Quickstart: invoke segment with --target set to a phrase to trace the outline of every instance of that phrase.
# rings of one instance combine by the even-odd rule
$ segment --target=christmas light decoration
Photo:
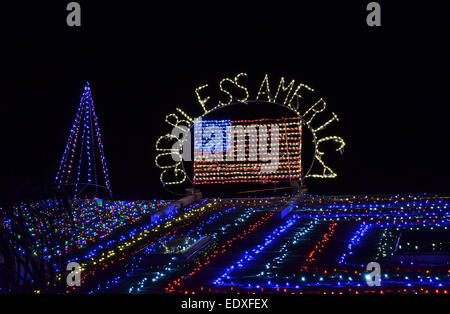
[[[183,230],[186,230],[190,236],[193,232],[189,232],[195,223],[206,224],[202,219],[206,219],[210,213],[214,215],[221,206],[234,206],[235,204],[260,206],[267,206],[271,204],[266,201],[249,201],[225,202],[214,200],[210,201],[206,200],[200,204],[197,204],[187,209],[184,214],[175,217],[171,217],[163,224],[160,222],[153,224],[143,226],[138,229],[131,230],[127,235],[121,236],[120,241],[110,241],[108,246],[104,246],[99,250],[92,251],[82,258],[75,259],[80,263],[85,271],[82,280],[83,286],[88,287],[95,283],[96,289],[90,292],[100,291],[102,286],[98,284],[98,280],[96,276],[105,272],[113,266],[116,266],[125,261],[125,256],[129,256],[141,251],[143,249],[151,251],[155,246],[158,239],[171,239],[174,235],[183,236]],[[251,211],[243,216],[238,218],[234,226],[241,226],[249,217],[253,216]],[[267,218],[274,214],[261,212],[263,216],[261,220],[257,221],[250,230],[252,230],[267,220]],[[109,289],[113,282],[113,280],[106,284],[105,289]],[[229,234],[226,230],[230,227],[225,226],[221,232]],[[121,280],[116,277],[115,284]],[[76,291],[76,287],[72,287],[72,291]],[[242,238],[239,235],[236,239]],[[243,233],[247,234],[248,230]]]
[[[89,187],[93,187],[94,191],[92,196],[99,196],[99,188],[105,188],[110,194],[111,192],[107,163],[105,158],[101,132],[95,110],[89,83],[87,82],[84,88],[80,103],[69,136],[63,155],[55,180],[55,184],[57,189],[67,188],[71,194],[75,197],[86,194]]]
[[[194,159],[194,184],[227,183],[247,183],[251,182],[258,183],[275,183],[286,180],[301,179],[301,129],[300,118],[267,119],[231,121],[227,120],[202,120],[195,124]]]
[[[305,234],[301,228],[296,234],[302,234],[304,241],[299,248],[299,239],[296,235],[293,240],[290,234],[283,236],[286,240],[276,256],[267,255],[273,261],[265,264],[258,257],[259,265],[264,266],[260,271],[251,266],[256,254],[262,256],[269,246],[278,241],[272,236],[281,237],[296,218],[295,214],[280,227],[276,228],[264,241],[254,247],[253,254],[247,252],[214,281],[214,285],[228,289],[207,288],[209,292],[222,292],[226,291],[242,293],[266,292],[271,293],[323,293],[328,294],[357,293],[449,293],[446,289],[450,283],[450,272],[445,265],[435,266],[417,265],[401,261],[399,265],[392,265],[392,257],[396,255],[396,244],[401,232],[407,230],[411,232],[433,230],[437,232],[440,230],[447,231],[450,223],[450,214],[447,203],[440,199],[426,198],[414,196],[395,196],[387,198],[375,197],[354,197],[336,199],[323,197],[309,198],[306,209],[302,209],[300,217],[315,219],[315,227]],[[286,261],[294,262],[299,260],[288,256],[305,250],[309,245],[305,236],[322,225],[326,225],[327,229],[312,246],[312,250],[306,255],[297,274],[283,271],[294,267],[286,265]],[[336,227],[340,226],[340,230],[346,225],[353,225],[357,223],[357,229],[351,236],[348,244],[337,242],[333,242],[333,251],[343,245],[337,264],[330,263],[327,243],[334,237],[338,236]],[[365,265],[370,261],[379,261],[382,266],[382,287],[367,287],[364,276]],[[362,241],[369,236],[379,238],[376,250],[368,250]],[[429,248],[433,251],[441,251],[444,240],[432,243]],[[410,250],[419,250],[418,246],[409,244]],[[241,279],[254,277],[253,281]],[[371,252],[379,252],[371,256]]]
[[[168,114],[165,119],[166,123],[172,128],[180,130],[180,134],[185,134],[182,130],[191,129],[195,123],[214,111],[237,103],[254,104],[256,110],[258,104],[263,102],[284,107],[292,112],[301,119],[301,125],[311,132],[314,149],[314,160],[318,162],[320,172],[314,166],[312,174],[308,172],[304,174],[304,178],[334,178],[338,175],[326,164],[324,147],[334,143],[338,145],[336,151],[342,151],[345,146],[344,140],[338,136],[321,136],[322,132],[331,124],[340,120],[335,113],[331,112],[331,118],[327,118],[326,122],[318,124],[318,118],[326,115],[327,104],[321,97],[312,104],[307,105],[306,94],[314,95],[315,90],[304,83],[297,83],[292,79],[287,85],[283,76],[280,80],[274,97],[271,93],[269,78],[266,73],[255,98],[251,99],[251,93],[242,81],[249,76],[245,73],[239,73],[233,78],[225,78],[219,81],[218,90],[220,94],[219,99],[225,97],[227,101],[219,100],[214,104],[210,104],[211,97],[205,95],[209,85],[205,84],[195,88],[196,97],[201,109],[201,114],[188,114],[180,108],[176,108],[176,112]],[[171,132],[159,137],[156,143],[156,153],[155,163],[161,170],[160,179],[163,185],[178,185],[186,182],[187,176],[183,166],[183,145],[189,141],[186,136],[180,137]],[[239,178],[235,178],[228,182],[259,182],[262,180]],[[276,180],[267,177],[265,182],[271,183],[286,179],[290,177],[289,172]],[[223,178],[214,179],[210,178],[208,183],[224,183]],[[242,170],[255,170],[246,164]],[[163,161],[173,157],[172,161]]]
[[[131,202],[119,201],[104,201],[101,208],[96,201],[84,200],[74,200],[70,218],[65,211],[61,200],[47,200],[42,202],[32,203],[21,203],[13,207],[13,214],[17,221],[5,216],[0,220],[0,227],[13,233],[12,238],[19,238],[25,235],[17,234],[15,226],[22,220],[26,224],[28,234],[37,241],[30,243],[28,248],[34,256],[41,256],[47,260],[63,254],[74,253],[110,235],[119,228],[136,224],[158,209],[166,207],[169,203],[165,201],[135,201]],[[53,240],[50,242],[43,243],[45,237]],[[17,247],[18,252],[23,252],[24,248]]]
[[[54,264],[55,257],[70,256],[67,262],[76,261],[82,265],[82,287],[68,287],[66,293],[203,293],[370,294],[447,294],[450,283],[448,264],[435,262],[448,253],[448,235],[450,231],[450,205],[446,197],[430,195],[347,196],[308,196],[297,200],[294,210],[283,220],[277,219],[274,212],[292,204],[291,196],[264,198],[224,199],[204,200],[156,221],[149,219],[153,212],[169,207],[171,203],[160,201],[111,202],[105,201],[101,210],[96,202],[77,200],[74,205],[75,224],[69,224],[57,200],[17,205],[13,214],[8,216],[1,215],[0,228],[11,233],[10,239],[21,256],[30,250],[36,258],[42,257]],[[369,287],[366,282],[366,266],[370,261],[381,264],[381,286]],[[211,242],[190,260],[180,256],[193,245],[208,236]],[[161,255],[168,255],[165,261],[155,262],[150,269],[145,263]],[[23,218],[28,228],[19,233],[15,227]],[[34,240],[29,248],[19,241],[26,237]],[[65,279],[60,270],[57,281],[63,283]],[[432,263],[423,261],[431,256],[438,258]],[[45,232],[49,232],[50,242],[43,241]]]

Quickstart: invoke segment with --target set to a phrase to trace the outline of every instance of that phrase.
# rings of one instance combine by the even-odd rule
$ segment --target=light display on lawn
[[[408,194],[402,195],[349,195],[321,196],[302,193],[262,198],[200,198],[184,205],[182,201],[120,201],[74,198],[70,203],[58,198],[29,203],[25,202],[0,210],[0,237],[5,245],[0,246],[0,257],[9,264],[3,267],[10,274],[0,278],[0,292],[53,293],[172,293],[195,294],[199,293],[368,294],[448,294],[450,283],[449,257],[450,247],[450,213],[447,195]],[[315,137],[316,157],[323,154],[317,145],[334,137],[318,138],[316,133],[332,122],[334,118],[312,130],[310,123],[320,111],[312,106],[302,116],[245,120],[191,119],[182,113],[194,129],[194,185],[237,182],[273,183],[303,178],[302,147],[302,133],[306,127]],[[56,180],[60,189],[74,181],[76,196],[83,192],[81,185],[99,185],[94,160],[98,161],[104,172],[105,186],[110,188],[100,135],[89,86],[87,84]],[[80,267],[80,286],[66,286],[66,264],[77,262]],[[378,284],[370,284],[369,265],[379,265]],[[275,97],[288,90],[284,87],[277,90]],[[20,285],[10,285],[16,277],[20,278]],[[262,87],[256,96],[267,95]],[[342,149],[345,143],[336,138]],[[267,75],[262,86],[268,85]],[[182,124],[173,123],[175,129]]]
[[[243,80],[249,76],[245,73],[239,73],[233,78],[224,78],[219,82],[218,91],[222,99],[213,102],[207,94],[208,84],[197,87],[195,91],[200,108],[200,114],[189,114],[181,108],[176,108],[176,111],[167,115],[164,121],[172,128],[171,132],[159,137],[156,143],[156,149],[157,155],[155,161],[156,165],[161,169],[160,180],[165,186],[182,184],[187,181],[188,177],[183,166],[183,158],[188,149],[183,149],[190,140],[189,131],[195,123],[216,110],[238,103],[252,104],[258,111],[258,104],[265,103],[281,106],[289,110],[299,118],[302,126],[312,134],[312,138],[314,150],[314,160],[318,166],[304,174],[304,178],[334,178],[338,175],[325,163],[325,146],[334,147],[336,151],[342,151],[345,145],[344,141],[340,136],[324,135],[324,130],[331,124],[340,120],[335,113],[326,111],[327,105],[324,99],[316,95],[314,89],[305,84],[296,82],[292,79],[289,83],[282,77],[275,89],[271,88],[268,75],[264,76],[257,93],[253,97]],[[235,175],[231,177],[231,182],[245,180],[262,182],[265,178],[243,178]],[[224,176],[217,180],[213,179],[214,175],[211,173],[207,179],[201,181],[214,182],[224,182]],[[266,178],[268,182],[275,182],[281,178]],[[196,174],[196,183],[200,182]],[[275,92],[274,96],[271,91]]]
[[[228,120],[200,120],[195,123],[194,130],[194,184],[229,183],[276,183],[282,181],[300,179],[301,175],[301,128],[300,117],[292,118],[245,120],[232,121]]]
[[[70,132],[69,136],[55,181],[57,191],[67,187],[68,192],[76,197],[82,195],[88,188],[93,187],[94,195],[98,196],[99,192],[99,188],[104,188],[111,194],[110,180],[102,142],[102,136],[96,114],[89,83],[87,82],[84,88],[82,96],[74,122]]]
[[[434,294],[449,294],[450,272],[448,265],[450,215],[448,197],[419,195],[358,196],[319,196],[307,195],[284,221],[277,218],[275,211],[290,205],[292,197],[251,198],[241,199],[206,199],[158,221],[148,219],[150,215],[171,205],[163,201],[107,202],[101,211],[94,201],[78,200],[74,213],[77,221],[70,223],[56,200],[38,204],[20,204],[13,213],[0,221],[0,230],[11,235],[9,239],[20,256],[32,255],[35,259],[43,259],[46,265],[57,262],[59,257],[68,257],[67,262],[77,261],[82,266],[82,287],[64,287],[66,293],[208,293],[359,294],[365,293]],[[381,264],[381,286],[369,286],[366,282],[366,266],[370,261]],[[188,261],[179,253],[206,236],[214,239]],[[55,283],[64,283],[64,270],[57,265]],[[23,218],[25,228],[16,228]],[[171,242],[175,243],[168,251],[166,245]],[[51,220],[53,225],[45,226]]]

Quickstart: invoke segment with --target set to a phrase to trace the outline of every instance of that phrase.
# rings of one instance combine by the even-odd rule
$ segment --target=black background
[[[66,26],[67,1],[2,3],[0,10],[1,58],[0,114],[1,142],[1,199],[41,198],[48,191],[60,161],[85,81],[90,82],[99,119],[115,198],[132,199],[166,198],[171,196],[165,192],[159,181],[160,170],[154,164],[156,138],[169,131],[163,120],[177,105],[187,110],[197,107],[194,90],[197,86],[208,83],[212,94],[219,79],[246,71],[253,93],[267,72],[275,85],[281,76],[313,86],[341,120],[332,131],[346,140],[347,146],[343,155],[330,152],[328,159],[340,178],[328,182],[310,181],[308,185],[313,193],[448,192],[450,175],[448,133],[449,13],[443,1],[382,1],[382,26],[378,28],[367,27],[367,1],[314,1],[237,2],[137,1],[79,1],[82,9],[82,28]]]

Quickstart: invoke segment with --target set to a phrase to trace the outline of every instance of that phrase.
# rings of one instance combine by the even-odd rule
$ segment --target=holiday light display
[[[215,280],[214,284],[234,292],[303,293],[307,292],[315,293],[448,293],[450,282],[450,272],[447,264],[430,266],[400,263],[401,267],[392,263],[391,259],[395,254],[395,245],[402,230],[422,231],[431,230],[448,230],[450,219],[448,204],[441,200],[409,201],[403,203],[399,197],[395,200],[377,200],[372,203],[368,200],[352,198],[356,201],[348,200],[350,204],[336,205],[325,205],[331,209],[322,208],[302,210],[302,218],[315,217],[315,226],[326,225],[325,231],[312,246],[310,251],[306,254],[297,272],[287,272],[282,269],[294,269],[284,264],[281,268],[279,264],[267,263],[260,272],[248,267],[254,258],[254,254],[262,254],[267,247],[299,218],[294,215],[252,250],[253,254],[245,253],[243,257],[226,269],[225,273]],[[364,283],[364,265],[373,260],[380,262],[384,273],[381,287],[375,289]],[[348,243],[343,246],[337,263],[330,263],[328,251],[341,247],[340,241],[333,240],[337,232],[347,226],[353,226],[359,224]],[[276,257],[271,260],[278,261],[289,259],[289,254],[297,255],[302,251],[308,252],[308,244],[299,247],[297,237],[292,241],[289,234],[284,237],[288,244],[284,244]],[[377,248],[371,250],[361,243],[369,234],[378,238]],[[241,280],[252,276],[256,278],[251,282]],[[436,248],[440,244],[432,242],[431,247]],[[259,267],[264,265],[259,257]],[[224,291],[210,288],[212,292]],[[324,199],[318,199],[319,204],[323,203]],[[440,243],[450,240],[444,238]],[[328,243],[334,241],[333,246]],[[298,261],[297,257],[292,262]],[[246,272],[246,268],[252,271]]]
[[[231,121],[227,120],[202,120],[195,123],[194,160],[194,184],[227,183],[246,183],[250,182],[259,183],[275,183],[287,180],[299,180],[301,176],[301,127],[300,118],[267,119]]]
[[[311,173],[305,173],[304,178],[334,178],[338,175],[325,163],[325,151],[323,147],[331,143],[337,144],[336,151],[342,151],[345,146],[344,140],[338,136],[322,136],[323,131],[331,124],[340,120],[334,112],[330,112],[331,118],[326,116],[327,105],[323,98],[319,98],[314,94],[315,90],[304,83],[297,83],[293,79],[287,84],[283,76],[280,80],[274,97],[271,92],[268,74],[265,75],[257,94],[252,100],[249,90],[241,80],[249,76],[245,73],[239,73],[233,78],[225,78],[220,81],[218,89],[220,93],[219,99],[212,104],[211,96],[206,96],[205,92],[209,85],[205,84],[196,88],[195,93],[201,110],[200,114],[189,114],[177,107],[175,112],[167,115],[164,121],[172,128],[172,132],[161,136],[157,140],[155,149],[157,153],[155,163],[161,170],[160,180],[164,186],[177,185],[186,182],[187,175],[183,167],[183,146],[190,141],[186,131],[191,129],[195,122],[201,120],[209,114],[221,108],[237,103],[253,104],[257,110],[260,103],[269,103],[283,107],[291,111],[300,118],[303,125],[311,132],[314,149],[314,158],[320,168],[314,167]],[[307,96],[314,98],[312,103]],[[327,121],[319,122],[323,118]],[[226,97],[226,102],[221,98]]]
[[[264,208],[272,203],[268,202],[241,201],[220,201],[225,210],[216,212],[208,218],[182,233],[182,237],[190,237],[201,234],[210,234],[215,240],[215,244],[207,252],[203,259],[213,260],[209,256],[215,257],[218,253],[220,247],[224,248],[221,240],[228,234],[240,234],[245,226],[259,218],[264,216]],[[138,293],[146,287],[145,282],[151,285],[163,278],[167,278],[172,273],[176,271],[172,261],[169,261],[167,265],[158,269],[155,273],[154,277],[149,281],[150,277],[146,276],[130,286],[128,293]],[[155,245],[158,246],[161,244],[156,243],[147,248],[145,252],[151,259],[151,254],[155,252]],[[192,262],[193,264],[201,267],[201,257]]]
[[[180,267],[171,262],[155,271],[153,277],[147,275],[141,279],[134,273],[135,283],[128,287],[128,293],[159,292],[167,281],[166,291],[181,293],[205,293],[226,292],[249,293],[328,293],[333,294],[356,293],[448,293],[449,276],[448,267],[443,266],[414,268],[410,265],[394,266],[389,264],[392,249],[383,253],[384,259],[380,259],[377,251],[381,244],[394,242],[397,238],[388,239],[382,231],[386,228],[391,230],[439,228],[447,229],[450,222],[448,208],[448,204],[439,199],[429,199],[413,196],[392,196],[394,197],[370,199],[363,197],[344,199],[309,198],[303,203],[310,205],[298,210],[279,225],[266,224],[266,228],[273,225],[274,230],[268,234],[262,242],[250,250],[245,249],[244,255],[231,266],[223,268],[227,271],[211,284],[205,268],[218,269],[225,266],[219,261],[228,259],[242,250],[230,245],[236,241],[245,241],[246,237],[236,236],[236,232],[220,232],[230,225],[225,218],[238,209],[225,208],[183,232],[183,235],[213,234],[218,244],[218,250],[210,252],[192,264]],[[376,260],[383,263],[383,283],[381,287],[369,287],[365,282],[365,264],[371,260]],[[376,246],[368,252],[365,242],[369,235]],[[338,255],[334,259],[330,259],[329,250]],[[265,253],[272,261],[264,264]],[[148,247],[148,253],[154,252],[155,245]],[[350,240],[342,242],[341,238],[347,236]],[[283,244],[279,245],[280,237],[284,239]],[[221,220],[225,227],[221,228],[219,224]],[[339,257],[346,256],[344,262]],[[115,284],[110,281],[109,288]],[[318,240],[311,241],[310,236]],[[298,257],[300,251],[303,259]],[[251,228],[252,233],[258,230]],[[272,251],[264,253],[272,247]],[[219,243],[227,244],[222,247]]]
[[[108,246],[102,246],[101,250],[93,250],[81,258],[75,259],[81,263],[84,273],[82,280],[83,286],[87,287],[96,286],[91,292],[100,292],[101,288],[108,289],[112,282],[106,283],[104,287],[98,283],[97,274],[103,274],[113,267],[124,263],[126,256],[130,256],[146,248],[150,249],[154,244],[162,239],[169,239],[175,235],[179,236],[183,236],[183,230],[188,231],[196,223],[202,224],[203,219],[207,218],[209,214],[213,214],[220,208],[227,205],[228,202],[214,200],[210,201],[206,200],[199,204],[196,204],[186,209],[184,214],[166,219],[164,223],[160,222],[145,225],[137,229],[131,230],[128,234],[122,235],[118,241],[110,241]],[[265,206],[269,203],[262,201],[239,201],[241,205]],[[273,213],[262,213],[263,217],[254,224],[250,231],[265,222],[269,216],[273,216]],[[121,282],[118,278],[127,276],[123,275],[115,278],[113,282]],[[77,291],[76,287],[72,287],[71,291]],[[253,216],[246,212],[245,217]],[[240,235],[234,239],[242,238]],[[227,251],[222,248],[222,253]],[[228,242],[227,246],[232,245]],[[213,256],[217,255],[216,251]],[[209,255],[208,258],[213,258]],[[244,235],[248,233],[247,230]]]
[[[57,198],[34,203],[21,203],[11,207],[11,211],[0,210],[0,234],[19,260],[39,261],[44,278],[43,292],[56,291],[60,293],[213,293],[358,294],[362,293],[447,294],[450,284],[449,238],[450,216],[448,197],[437,195],[368,195],[326,196],[301,194],[262,198],[223,199],[219,198],[201,199],[187,205],[183,202],[153,201],[109,201],[97,199],[101,186],[111,191],[99,126],[94,108],[90,87],[86,84],[55,182],[59,191],[72,187],[73,198],[68,202]],[[275,183],[306,178],[333,178],[337,175],[324,161],[324,143],[334,142],[341,151],[346,143],[338,136],[322,136],[322,131],[339,118],[333,113],[322,120],[326,107],[325,101],[314,96],[312,87],[281,78],[274,97],[266,74],[253,101],[243,81],[247,74],[241,73],[233,78],[225,78],[219,82],[220,95],[214,107],[203,94],[208,85],[199,86],[195,91],[202,113],[193,118],[179,107],[164,120],[175,129],[158,139],[156,163],[162,170],[160,180],[165,185],[183,184],[187,176],[183,166],[184,143],[194,131],[193,184],[256,183]],[[288,108],[296,116],[247,120],[215,120],[202,118],[216,110],[237,103],[254,104],[268,103]],[[302,134],[304,130],[311,131],[315,158],[322,172],[303,173],[302,154]],[[65,286],[65,265],[76,261],[81,267],[81,286]],[[374,262],[381,265],[381,285],[368,285],[370,278],[366,267]],[[95,199],[81,199],[85,195],[95,196]],[[95,187],[95,192],[87,193],[88,187]],[[37,283],[31,278],[29,288]],[[306,94],[313,97],[312,105]]]
[[[49,259],[53,256],[76,251],[84,248],[88,245],[108,236],[113,232],[121,227],[133,225],[145,218],[149,214],[170,204],[165,201],[135,201],[131,202],[119,201],[105,201],[101,207],[96,201],[84,200],[75,200],[69,217],[60,200],[47,200],[42,202],[32,203],[22,203],[13,207],[13,213],[14,219],[8,216],[1,216],[0,227],[12,233],[13,238],[19,238],[25,235],[16,234],[15,225],[23,221],[30,236],[36,240],[28,246],[34,256],[42,255],[43,259]],[[49,242],[43,244],[42,237],[53,239]],[[16,249],[22,252],[21,246]]]
[[[206,199],[205,201],[190,208],[183,214],[176,216],[169,216],[160,220],[146,224],[137,229],[132,230],[125,235],[121,236],[119,240],[107,246],[88,254],[82,258],[77,258],[76,261],[80,263],[82,267],[85,271],[81,282],[85,283],[97,273],[106,271],[111,266],[116,263],[125,261],[125,255],[136,253],[161,237],[176,233],[181,229],[188,227],[194,221],[202,218],[202,215],[206,212],[214,209],[214,201],[209,203]],[[74,291],[77,288],[73,287]]]
[[[59,245],[43,247],[40,234],[44,231],[44,209],[56,206],[54,201],[32,205],[23,204],[16,208],[18,214],[2,220],[1,228],[14,230],[15,217],[25,217],[29,231],[36,240],[34,245],[37,256],[44,255],[45,248],[50,249],[48,256],[71,253],[69,261],[78,261],[82,267],[82,287],[68,287],[66,293],[164,293],[276,293],[299,294],[307,293],[334,294],[393,293],[448,294],[450,282],[450,271],[446,263],[426,263],[410,258],[416,254],[441,255],[448,251],[448,234],[450,226],[450,206],[446,197],[421,195],[365,196],[309,196],[297,201],[296,208],[283,220],[275,219],[274,211],[289,205],[293,197],[203,200],[158,221],[152,221],[144,218],[159,208],[170,206],[167,202],[106,202],[102,205],[110,211],[97,219],[90,215],[98,209],[95,202],[78,201],[76,211],[84,212],[86,228],[78,231],[72,224],[68,230],[64,228],[64,222],[54,209],[47,214],[56,217],[53,238],[65,239],[63,233],[70,233],[71,237],[67,244],[61,241],[51,242]],[[366,264],[377,261],[381,266],[381,286],[368,286],[366,282]],[[214,240],[191,260],[183,259],[180,254],[206,235]],[[432,241],[421,241],[428,233],[433,233]],[[162,254],[168,257],[158,262],[154,257]],[[420,232],[420,241],[409,235]],[[154,261],[150,270],[145,262]],[[24,234],[15,234],[14,238],[23,238]],[[63,282],[65,277],[58,275],[58,281]],[[111,229],[104,229],[103,224],[109,225]],[[443,237],[435,237],[436,233]]]
[[[251,251],[247,251],[214,282],[214,286],[207,286],[207,278],[198,278],[203,284],[190,277],[190,282],[177,281],[169,285],[169,291],[182,293],[229,292],[252,293],[256,292],[279,293],[328,293],[332,294],[353,293],[447,293],[450,280],[450,273],[447,266],[405,265],[401,267],[391,265],[390,259],[394,253],[392,249],[395,245],[396,236],[389,239],[383,231],[386,228],[399,231],[404,229],[425,230],[429,228],[448,230],[450,219],[447,203],[440,199],[404,196],[395,196],[387,198],[378,198],[374,199],[354,197],[337,201],[319,197],[316,205],[313,197],[307,201],[315,205],[296,213],[277,228]],[[381,287],[369,287],[365,282],[365,265],[372,260],[381,262],[384,273]],[[278,238],[285,233],[286,241],[279,248],[269,254],[271,262],[265,263],[259,256],[271,246],[277,247]],[[369,235],[379,239],[378,244],[369,251],[362,241]],[[347,234],[345,230],[352,226],[356,226],[356,231],[349,234],[348,244],[339,239]],[[324,230],[317,234],[317,242],[309,242],[307,235]],[[302,219],[314,219],[308,228],[299,224]],[[386,242],[391,251],[384,251],[381,255],[376,253]],[[303,262],[294,267],[299,252],[303,252]],[[291,229],[295,231],[295,224],[299,226],[293,238],[287,231]],[[340,256],[330,260],[329,250]],[[254,277],[253,281],[243,280]],[[247,268],[252,271],[246,273]],[[252,262],[258,260],[256,264]]]
[[[104,153],[100,129],[94,106],[89,83],[86,82],[76,116],[70,132],[69,136],[57,174],[55,180],[55,184],[58,191],[64,187],[71,187],[70,192],[76,197],[85,192],[88,187],[94,187],[94,197],[99,195],[99,188],[106,188],[110,194],[111,190],[108,169]]]

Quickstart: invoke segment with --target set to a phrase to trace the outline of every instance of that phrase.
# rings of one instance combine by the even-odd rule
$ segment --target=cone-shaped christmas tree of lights
[[[99,192],[104,193],[105,189],[111,195],[110,184],[107,167],[98,120],[96,115],[90,87],[88,81],[85,86],[75,119],[74,123],[71,129],[68,140],[55,181],[57,191],[64,190],[74,197],[99,197]]]

